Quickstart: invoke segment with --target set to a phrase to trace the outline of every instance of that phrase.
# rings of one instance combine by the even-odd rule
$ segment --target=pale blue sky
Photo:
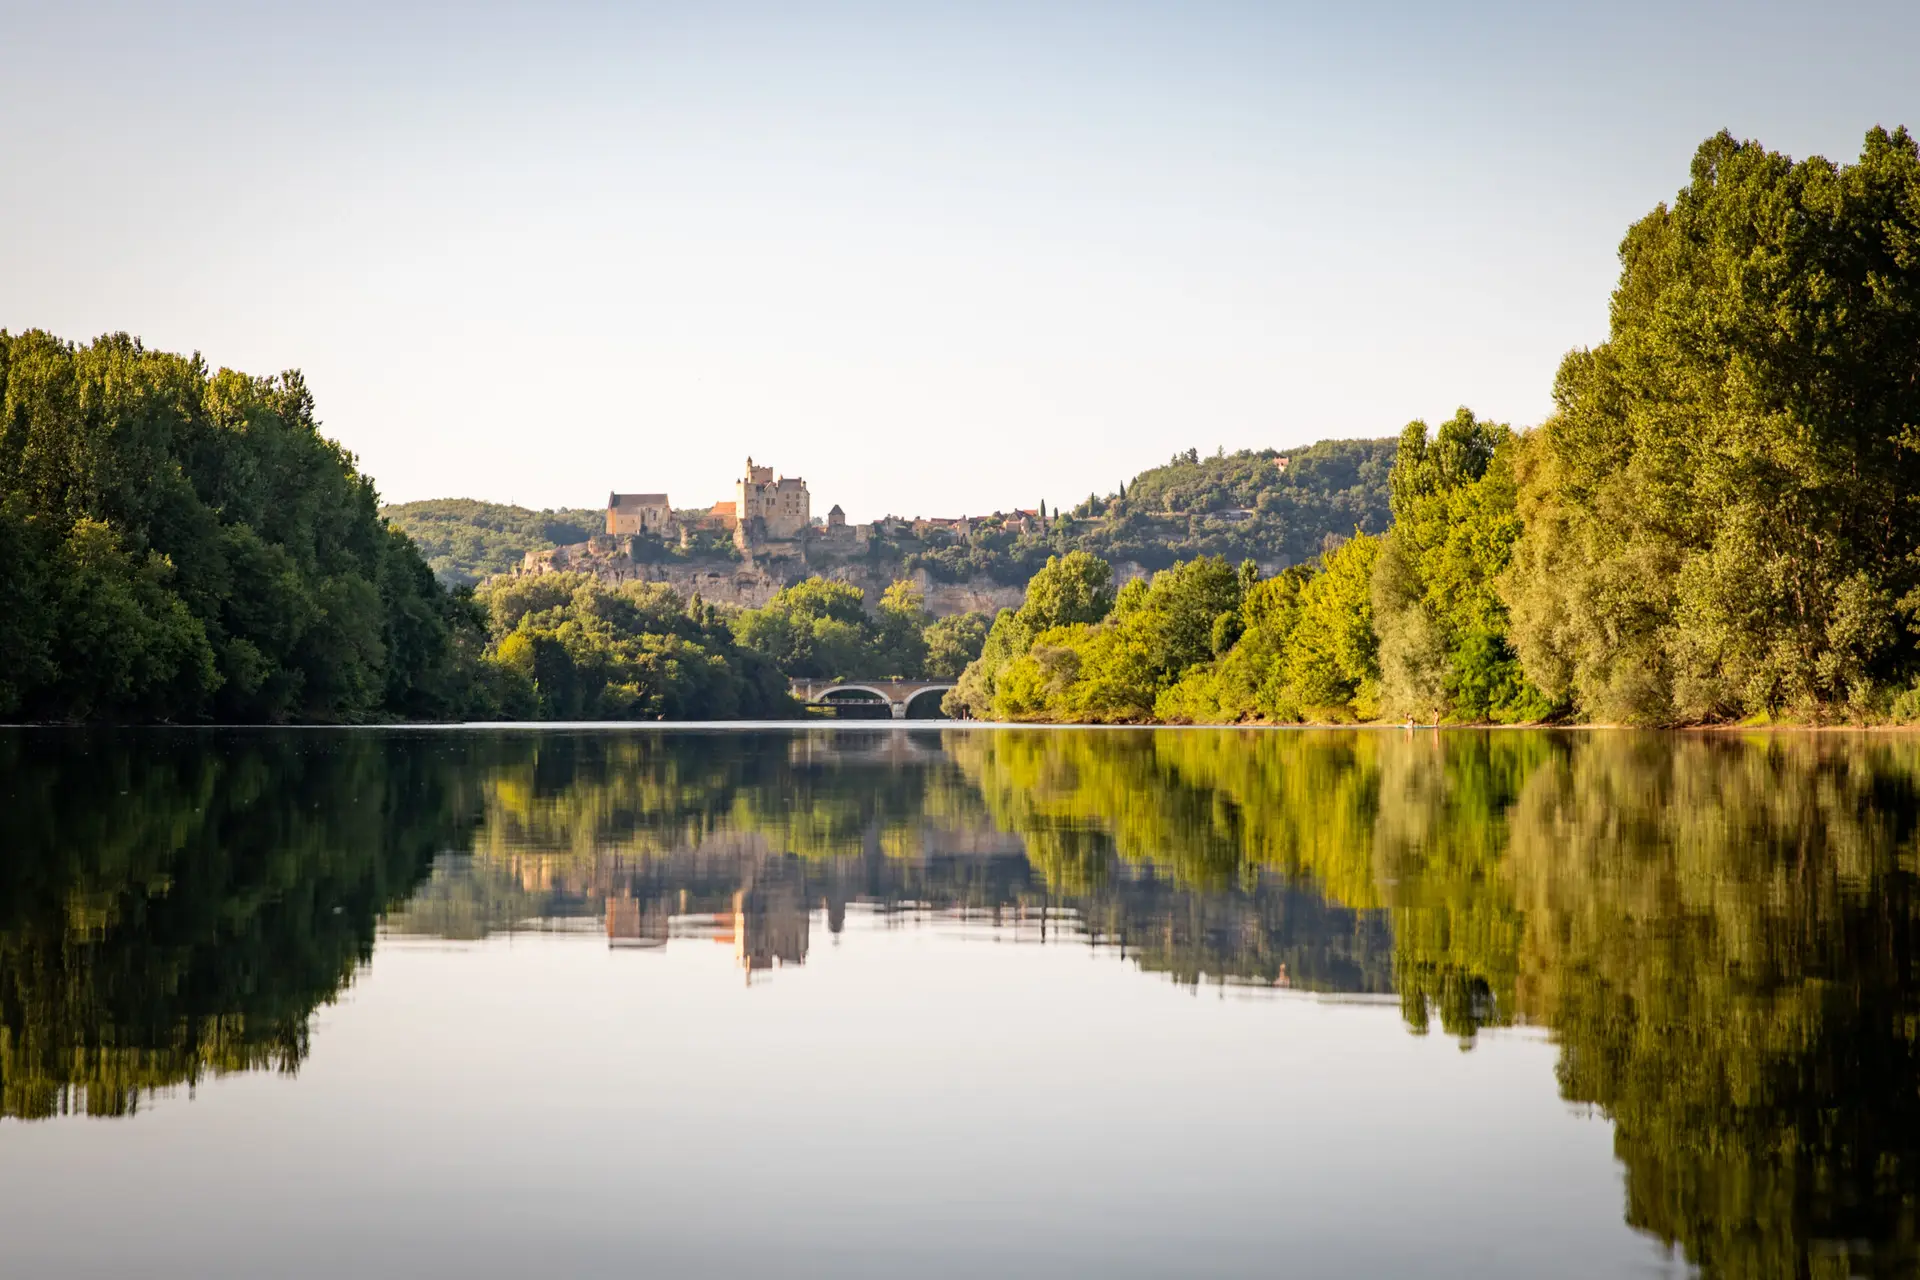
[[[1327,436],[1381,435],[1463,404],[1521,425],[1539,420],[1562,352],[1602,338],[1618,240],[1628,223],[1682,185],[1694,146],[1721,126],[1794,154],[1852,158],[1870,125],[1920,124],[1920,4],[1239,4],[29,5],[0,3],[0,326],[83,338],[116,328],[253,373],[303,367],[326,422],[394,500],[463,495],[537,505],[598,505],[608,489],[668,491],[681,506],[722,499],[745,453],[809,480],[818,510],[947,514],[1079,499],[1183,449],[1297,444]]]

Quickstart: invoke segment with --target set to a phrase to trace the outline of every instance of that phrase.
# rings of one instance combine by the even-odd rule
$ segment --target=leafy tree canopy
[[[469,700],[478,623],[468,606],[439,587],[411,542],[379,518],[373,487],[339,446],[320,435],[313,399],[298,371],[261,379],[226,370],[211,374],[200,359],[155,352],[122,333],[81,346],[30,330],[0,337],[0,582],[7,590],[0,629],[10,659],[0,673],[0,713],[38,718],[289,720],[349,721],[456,714]]]
[[[1911,630],[1920,607],[1920,520],[1910,502],[1920,474],[1920,154],[1910,133],[1872,130],[1855,164],[1792,159],[1722,132],[1700,146],[1686,187],[1627,231],[1606,343],[1568,355],[1555,382],[1556,411],[1518,462],[1518,512],[1524,524],[1512,575],[1513,644],[1534,684],[1596,719],[1665,722],[1780,714],[1872,713],[1920,673]]]

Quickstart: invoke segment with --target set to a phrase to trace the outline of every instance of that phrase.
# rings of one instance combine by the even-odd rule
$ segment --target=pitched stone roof
[[[628,494],[612,493],[609,498],[608,507],[615,510],[623,510],[668,505],[668,497],[665,493],[643,494]]]

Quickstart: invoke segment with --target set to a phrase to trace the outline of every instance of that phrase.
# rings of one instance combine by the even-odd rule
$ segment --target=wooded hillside
[[[1265,449],[1202,457],[1193,449],[1134,477],[1120,490],[1073,505],[1049,504],[1045,524],[1022,532],[982,519],[964,540],[940,529],[892,530],[858,550],[909,573],[920,568],[942,582],[984,578],[1020,586],[1052,555],[1075,549],[1157,570],[1196,555],[1217,554],[1275,565],[1301,563],[1356,532],[1383,532],[1390,518],[1387,483],[1397,440],[1329,440],[1287,451]],[[443,583],[464,586],[517,567],[525,553],[583,541],[605,527],[602,509],[534,510],[470,499],[438,499],[386,506],[381,513],[413,539]],[[1044,500],[1015,495],[1009,507]]]
[[[437,576],[447,585],[468,585],[517,566],[526,552],[581,542],[604,528],[606,515],[602,509],[533,510],[522,507],[454,497],[389,505],[380,509],[391,524],[411,537]]]

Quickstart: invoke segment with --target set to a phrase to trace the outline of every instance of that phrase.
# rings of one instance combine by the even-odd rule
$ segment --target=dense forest
[[[1388,482],[1393,524],[1379,536],[1360,533],[1312,562],[1263,579],[1255,566],[1204,556],[1112,593],[1105,563],[1080,554],[1058,557],[1020,610],[1003,614],[951,704],[963,714],[1000,719],[1203,722],[1396,719],[1519,722],[1558,718],[1640,723],[1920,719],[1920,514],[1912,507],[1920,463],[1920,158],[1911,134],[1872,130],[1855,165],[1789,159],[1722,133],[1699,148],[1689,185],[1628,230],[1607,342],[1568,354],[1555,381],[1555,412],[1535,430],[1519,433],[1462,409],[1435,430],[1418,421],[1404,429]],[[1076,579],[1066,614],[1049,605],[1060,577]]]
[[[352,720],[459,715],[471,704],[481,625],[469,606],[442,589],[410,540],[378,518],[374,488],[344,451],[319,433],[313,397],[297,372],[265,378],[208,369],[200,359],[151,351],[124,334],[79,346],[33,331],[0,337],[0,653],[0,715],[60,719]]]

